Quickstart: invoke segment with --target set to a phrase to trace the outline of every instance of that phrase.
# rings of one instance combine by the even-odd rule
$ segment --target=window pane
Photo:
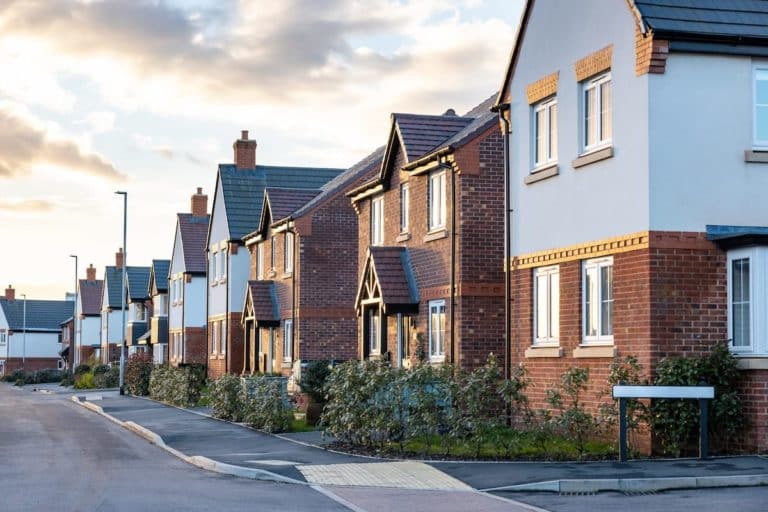
[[[733,345],[736,347],[748,347],[750,344],[750,320],[749,303],[733,304]]]
[[[559,338],[559,272],[556,272],[550,275],[550,309],[549,313],[550,319],[550,337],[555,338]]]
[[[439,350],[438,355],[444,355],[445,351],[445,334],[446,308],[444,304],[441,304],[439,308]]]
[[[550,107],[549,112],[549,135],[550,139],[549,156],[548,154],[550,160],[554,160],[557,159],[557,104],[555,103]]]
[[[546,125],[545,122],[545,118],[546,112],[544,108],[536,112],[535,117],[535,135],[536,139],[535,146],[535,163],[538,164],[545,161],[546,149],[546,141],[544,131]]]
[[[536,338],[543,338],[548,337],[548,318],[549,314],[548,309],[548,304],[547,274],[537,276],[536,284],[537,288],[536,300],[537,328]]]
[[[612,323],[613,301],[613,277],[612,266],[602,266],[601,271],[601,335],[613,335]]]
[[[611,111],[612,93],[611,82],[609,81],[601,84],[601,128],[600,141],[606,141],[611,139],[612,135],[612,126]]]
[[[763,106],[757,106],[755,112],[755,139],[759,141],[768,141],[768,104]]]
[[[768,104],[768,71],[757,71],[757,79],[755,85],[755,98],[757,104]]]
[[[584,105],[585,123],[584,127],[585,133],[585,146],[591,146],[596,144],[596,90],[593,86],[585,91],[585,101]]]
[[[732,261],[732,294],[732,327],[733,345],[742,347],[750,345],[750,262],[748,258],[743,258]]]
[[[586,269],[585,276],[585,336],[597,336],[597,305],[596,301],[597,293],[597,270],[595,267]]]

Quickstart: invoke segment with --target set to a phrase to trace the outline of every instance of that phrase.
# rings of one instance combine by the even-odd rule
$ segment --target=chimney
[[[91,265],[86,269],[87,281],[90,282],[94,282],[96,279],[96,270],[93,266],[93,264],[89,264]]]
[[[241,138],[235,141],[233,145],[234,153],[234,162],[237,169],[253,169],[256,165],[256,150],[257,144],[255,140],[248,139],[248,130],[241,130]]]
[[[5,291],[5,298],[9,301],[14,301],[15,299],[15,289],[9,284],[7,289]]]
[[[196,217],[205,217],[207,214],[207,202],[208,196],[202,193],[202,187],[197,187],[197,193],[191,197],[191,214]]]
[[[115,266],[118,268],[122,268],[123,266],[124,259],[123,248],[119,248],[119,250],[115,255]]]

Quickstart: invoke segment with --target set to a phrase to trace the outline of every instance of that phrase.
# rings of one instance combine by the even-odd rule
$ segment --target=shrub
[[[124,382],[127,392],[133,395],[140,396],[145,396],[149,394],[149,383],[152,370],[154,365],[151,356],[145,353],[141,353],[131,355],[125,364],[124,373]]]
[[[95,388],[94,375],[91,373],[84,373],[76,376],[74,385],[75,389],[91,389]]]
[[[326,386],[328,378],[332,372],[330,362],[326,360],[311,361],[302,372],[302,377],[299,384],[303,393],[308,394],[311,400],[316,403],[322,403],[326,401]]]
[[[205,384],[205,365],[189,365],[181,367],[159,366],[152,371],[149,388],[150,396],[154,399],[180,407],[188,407],[195,406],[199,401],[202,389]]]
[[[290,428],[293,416],[283,392],[282,378],[261,376],[245,379],[241,391],[241,402],[243,406],[243,418],[245,422],[255,428],[269,432],[283,432]]]
[[[583,455],[586,450],[586,443],[595,433],[596,423],[593,416],[585,410],[581,397],[582,393],[586,391],[589,378],[589,368],[571,367],[561,377],[558,389],[551,389],[546,391],[547,401],[558,414],[552,420],[574,443],[579,454]]]
[[[73,374],[71,370],[64,370],[62,374],[62,379],[60,385],[63,386],[72,386],[74,383],[74,378]]]
[[[119,386],[119,366],[100,365],[94,368],[93,372],[94,380],[94,384],[96,388],[104,389],[109,388],[114,388]]]
[[[612,390],[614,385],[643,385],[648,384],[648,380],[642,377],[642,366],[635,356],[630,355],[623,358],[615,358],[611,364],[606,390],[600,393],[600,398],[610,397],[610,401],[601,403],[599,407],[599,418],[605,428],[617,428],[619,421],[619,415],[618,400],[612,398]],[[627,437],[630,450],[634,449],[637,443],[636,439],[638,432],[648,424],[648,409],[644,403],[635,399],[627,399],[626,404],[627,428]]]
[[[91,367],[88,363],[84,363],[79,365],[75,368],[75,373],[74,371],[75,376],[80,375],[91,372]]]
[[[213,410],[213,416],[223,419],[234,421],[242,421],[244,413],[243,409],[242,396],[243,380],[238,376],[230,374],[226,374],[210,383],[208,396],[210,405]]]

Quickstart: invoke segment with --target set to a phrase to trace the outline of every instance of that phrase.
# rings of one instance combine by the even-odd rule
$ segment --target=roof
[[[448,113],[441,115],[423,115],[394,113],[392,117],[404,151],[408,161],[416,160],[428,153],[459,132],[471,122],[472,118],[460,117],[453,113]]]
[[[82,314],[88,316],[99,316],[100,314],[102,290],[103,288],[103,280],[88,281],[87,279],[81,279],[79,282],[79,290],[82,310]]]
[[[53,331],[60,332],[62,323],[73,315],[74,301],[46,300],[18,300],[9,301],[4,298],[0,298],[0,304],[11,331],[22,332],[26,323],[26,331]]]
[[[373,246],[368,249],[368,254],[361,278],[354,307],[359,308],[362,299],[366,281],[372,276],[378,290],[385,311],[391,310],[392,306],[418,305],[419,296],[407,248],[403,247]]]
[[[276,188],[268,187],[265,191],[265,195],[269,205],[272,222],[284,219],[291,216],[296,210],[322,192],[320,190],[312,189],[298,189]],[[262,221],[265,212],[267,208],[263,208],[262,215]]]
[[[127,266],[127,291],[130,301],[145,300],[149,298],[148,288],[150,276],[151,267],[135,267]]]
[[[149,295],[152,295],[152,283],[154,280],[154,285],[159,293],[164,293],[168,291],[168,281],[170,266],[170,260],[152,260],[148,290]]]
[[[720,225],[706,225],[707,239],[717,244],[724,249],[728,249],[768,243],[768,227],[760,226],[742,226]]]
[[[327,168],[266,166],[258,165],[253,169],[237,169],[234,164],[220,164],[218,176],[222,187],[224,200],[224,207],[231,239],[240,239],[247,234],[257,229],[263,203],[264,191],[267,186],[272,187],[308,189],[317,189],[342,172],[344,169]]]
[[[279,313],[279,309],[276,290],[273,281],[249,280],[247,288],[245,302],[245,310],[248,311],[248,304],[252,304],[255,319],[257,323],[278,323],[280,318]]]
[[[106,284],[108,296],[107,305],[111,308],[121,308],[122,304],[121,293],[122,295],[122,267],[108,266],[105,269],[105,277],[104,281]]]
[[[210,216],[198,217],[188,213],[177,213],[183,254],[185,271],[191,273],[202,273],[206,272],[206,242]]]

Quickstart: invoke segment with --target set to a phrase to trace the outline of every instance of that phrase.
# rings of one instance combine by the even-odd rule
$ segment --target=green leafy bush
[[[593,415],[586,411],[582,399],[582,395],[587,389],[589,377],[589,368],[571,367],[561,377],[558,389],[549,389],[546,393],[548,404],[558,413],[552,419],[559,428],[574,442],[579,454],[583,454],[586,449],[586,442],[595,435],[597,426]]]
[[[129,394],[140,396],[145,396],[149,394],[149,384],[152,370],[154,366],[153,361],[150,355],[145,353],[138,353],[130,356],[125,364],[124,373],[124,382],[126,390]]]
[[[75,389],[95,389],[94,375],[89,372],[87,373],[83,373],[75,377],[75,381],[74,386]]]
[[[283,390],[283,378],[261,376],[245,379],[242,388],[241,402],[243,407],[243,420],[252,427],[269,432],[282,432],[289,429],[294,418]]]
[[[91,365],[87,364],[88,363],[84,363],[79,365],[75,368],[75,373],[74,371],[75,376],[80,375],[91,372]]]
[[[100,389],[115,388],[119,386],[119,366],[100,365],[94,368],[93,372],[95,387]]]
[[[208,395],[210,407],[213,409],[213,415],[218,418],[239,422],[243,420],[244,414],[244,404],[242,403],[243,389],[243,382],[241,377],[230,374],[226,374],[210,383]]]
[[[149,388],[150,396],[154,399],[180,407],[191,407],[196,405],[200,399],[201,392],[205,384],[206,378],[204,365],[189,365],[180,367],[160,366],[154,368],[151,375]]]
[[[47,383],[56,383],[61,381],[64,374],[62,370],[54,369],[46,369],[35,371],[26,371],[18,369],[3,377],[3,380],[7,382],[13,382],[20,385]]]
[[[326,392],[325,390],[328,378],[331,373],[331,361],[323,360],[309,362],[306,369],[302,370],[302,376],[299,384],[302,392],[308,394],[311,400],[316,403],[321,403],[325,402]]]

